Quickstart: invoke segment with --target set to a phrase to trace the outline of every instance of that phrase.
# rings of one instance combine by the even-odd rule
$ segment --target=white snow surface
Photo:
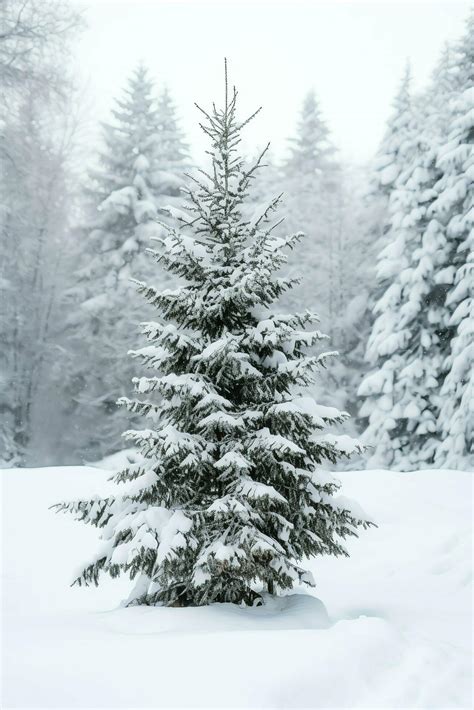
[[[68,586],[79,564],[92,558],[97,546],[97,531],[47,509],[60,500],[105,493],[113,485],[106,481],[111,472],[91,467],[2,470],[3,596],[2,707],[28,708],[175,708],[179,707],[238,708],[470,708],[471,594],[472,473],[429,470],[410,473],[371,471],[337,473],[343,484],[341,493],[356,500],[379,525],[346,542],[351,558],[320,558],[309,563],[317,584],[314,597],[303,592],[250,609],[226,605],[186,609],[119,606],[130,590],[130,581],[105,579],[97,589]]]

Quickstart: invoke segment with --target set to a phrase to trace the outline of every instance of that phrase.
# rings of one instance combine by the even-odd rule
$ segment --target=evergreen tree
[[[158,105],[154,97],[153,85],[144,66],[139,66],[129,81],[123,98],[118,100],[112,112],[114,121],[103,126],[104,148],[100,155],[100,167],[91,173],[91,181],[88,187],[94,213],[87,231],[83,252],[83,263],[78,273],[78,284],[74,291],[77,307],[70,321],[77,354],[77,366],[73,384],[73,398],[76,402],[75,421],[83,420],[70,435],[76,438],[78,429],[89,436],[87,440],[75,440],[75,452],[92,459],[120,448],[120,433],[125,423],[123,412],[117,412],[116,399],[125,393],[126,382],[132,377],[132,366],[123,356],[134,343],[134,327],[143,315],[131,277],[145,277],[150,270],[145,254],[151,235],[156,235],[156,221],[160,211],[174,199],[183,180],[185,149],[168,94],[164,94]]]
[[[398,153],[399,171],[390,195],[388,229],[378,263],[378,276],[383,292],[375,307],[376,317],[368,343],[367,356],[374,369],[364,380],[358,392],[366,398],[360,413],[368,419],[365,442],[375,446],[370,464],[408,470],[440,464],[440,452],[455,447],[458,453],[450,460],[458,468],[466,455],[469,426],[468,402],[472,386],[470,382],[469,327],[461,323],[464,318],[469,319],[469,267],[466,263],[470,230],[469,222],[463,223],[466,242],[460,245],[459,213],[467,215],[472,208],[468,179],[472,150],[469,146],[469,97],[464,106],[464,116],[468,116],[467,124],[453,120],[451,105],[460,116],[463,112],[459,105],[460,72],[454,69],[452,49],[446,47],[436,68],[431,88],[416,100],[419,123]],[[449,354],[450,348],[462,346],[452,378],[445,378],[445,368],[453,363],[456,356]],[[460,325],[461,338],[453,338],[453,325]],[[462,306],[450,316],[449,308],[460,301]],[[458,279],[463,285],[452,290]],[[458,148],[458,170],[454,168]],[[448,426],[443,436],[442,428],[448,422]],[[443,145],[450,135],[448,146]],[[440,447],[442,436],[446,442]]]
[[[182,202],[182,189],[185,185],[183,174],[184,170],[189,168],[189,150],[179,123],[175,104],[167,87],[165,87],[160,94],[157,104],[156,117],[155,151],[157,166],[154,176],[154,185],[160,205],[174,204],[179,200],[178,207]]]
[[[439,347],[444,315],[433,293],[434,278],[439,268],[440,254],[445,247],[445,239],[438,221],[430,217],[429,207],[435,196],[433,187],[439,176],[436,166],[436,146],[439,139],[439,118],[430,101],[424,102],[425,114],[416,125],[413,115],[408,122],[408,97],[406,89],[407,74],[403,81],[401,94],[405,108],[402,125],[409,128],[397,149],[396,158],[391,164],[396,174],[389,195],[389,216],[377,267],[378,288],[381,294],[373,308],[376,316],[367,345],[367,358],[373,369],[366,377],[359,388],[359,394],[367,398],[359,413],[368,420],[364,437],[366,443],[375,447],[369,465],[409,470],[432,463],[436,446],[436,400],[441,362]],[[436,120],[431,118],[429,111],[436,114]]]
[[[429,304],[428,298],[436,266],[436,252],[443,247],[444,237],[436,220],[427,219],[428,194],[432,182],[428,165],[430,161],[430,149],[421,136],[411,147],[413,159],[399,177],[390,201],[391,222],[388,234],[391,240],[380,254],[377,275],[385,286],[385,290],[375,307],[376,318],[368,341],[367,354],[369,361],[376,369],[365,378],[359,389],[359,394],[368,398],[361,409],[361,416],[368,416],[369,424],[365,434],[366,442],[376,446],[371,464],[376,466],[393,467],[403,470],[419,468],[421,464],[432,462],[436,443],[433,435],[436,431],[436,409],[432,398],[437,392],[440,361],[438,348],[439,338],[436,332],[441,326],[443,315],[436,303]]]
[[[390,220],[389,203],[399,175],[405,164],[409,151],[408,147],[412,145],[416,124],[415,117],[416,113],[411,93],[411,70],[408,61],[392,105],[392,112],[388,120],[386,130],[374,160],[370,166],[371,175],[365,199],[367,243],[371,245],[368,251],[370,256],[374,256],[376,262],[378,257],[390,243]],[[373,282],[368,299],[367,320],[371,331],[376,320],[376,305],[388,286],[383,276],[377,276],[377,267],[372,270]],[[370,414],[372,422],[379,421],[384,417],[383,409],[375,412],[368,401],[359,411],[359,423],[363,428],[367,428],[367,419]],[[385,434],[381,442],[377,438],[379,450],[383,450],[389,439]],[[372,377],[369,391],[377,397],[382,393],[373,391],[376,381]],[[365,357],[370,369],[374,366],[375,360],[366,353]],[[370,395],[364,384],[358,394]],[[375,462],[377,457],[371,457]],[[378,380],[383,388],[382,381]],[[382,456],[381,463],[385,462]]]
[[[275,595],[299,582],[315,584],[300,562],[309,555],[346,553],[340,538],[356,534],[358,526],[369,526],[362,513],[334,495],[339,484],[318,466],[324,461],[334,462],[358,449],[357,441],[323,432],[327,425],[344,420],[346,415],[333,408],[319,406],[303,392],[330,354],[310,355],[306,350],[324,337],[310,326],[317,320],[311,313],[278,316],[268,308],[292,283],[275,275],[286,260],[282,248],[295,246],[302,234],[281,238],[274,236],[271,216],[279,201],[275,200],[253,224],[242,216],[251,183],[262,159],[248,169],[238,153],[241,131],[251,118],[239,123],[236,116],[237,93],[228,94],[226,75],[224,108],[205,112],[202,127],[210,141],[211,169],[202,173],[189,197],[192,205],[182,232],[170,227],[156,258],[185,282],[178,289],[161,291],[139,283],[139,289],[151,306],[158,310],[162,318],[143,327],[150,343],[134,355],[159,374],[135,379],[136,390],[146,399],[123,400],[129,411],[147,416],[152,428],[127,432],[127,437],[141,448],[145,460],[120,472],[115,479],[122,490],[107,498],[58,505],[102,530],[104,546],[76,580],[79,584],[97,582],[101,571],[115,576],[125,571],[138,581],[128,603],[163,603],[169,605],[202,605],[216,602],[253,603],[264,591]],[[164,399],[158,407],[153,397],[158,392]]]
[[[473,422],[474,418],[474,213],[474,12],[471,11],[464,36],[454,49],[455,80],[457,88],[449,105],[449,134],[438,152],[437,165],[443,174],[436,186],[437,197],[432,208],[433,215],[440,221],[445,231],[447,247],[443,252],[444,264],[439,280],[447,286],[446,306],[448,311],[447,322],[451,337],[445,344],[444,379],[440,394],[440,409],[438,423],[442,441],[436,453],[436,465],[454,468],[470,468],[474,462]]]
[[[334,242],[334,218],[337,211],[337,188],[340,183],[339,167],[334,160],[335,150],[330,140],[328,128],[322,114],[315,92],[311,89],[305,97],[294,137],[289,139],[290,146],[288,158],[283,164],[282,173],[285,202],[288,211],[285,223],[290,230],[295,229],[302,223],[307,226],[308,240],[299,251],[295,252],[289,263],[289,273],[298,277],[302,285],[284,298],[290,307],[295,307],[303,292],[311,307],[317,302],[324,316],[329,314],[331,303],[331,279],[333,267],[332,247]]]
[[[315,177],[323,178],[325,170],[331,165],[330,161],[334,153],[334,149],[330,141],[329,130],[324,119],[314,90],[310,90],[305,97],[297,127],[296,136],[289,139],[290,145],[290,151],[284,167],[286,175],[291,178],[301,179],[301,172],[303,168],[303,176],[309,182],[303,187],[312,191]]]
[[[389,201],[399,175],[405,164],[406,157],[409,153],[408,147],[412,142],[416,128],[416,108],[411,93],[411,69],[408,61],[401,82],[392,104],[392,112],[387,123],[387,128],[374,160],[370,168],[372,172],[369,188],[367,192],[367,201],[370,205],[367,233],[368,239],[374,246],[378,255],[389,242],[390,238],[386,236],[389,230],[390,218],[388,207]],[[372,309],[383,291],[379,286],[372,294]]]
[[[415,120],[413,103],[411,93],[411,68],[408,62],[394,101],[392,114],[388,122],[387,130],[377,153],[374,166],[374,190],[380,192],[388,201],[392,189],[405,163],[405,157],[407,153],[407,143],[412,139],[415,128]]]

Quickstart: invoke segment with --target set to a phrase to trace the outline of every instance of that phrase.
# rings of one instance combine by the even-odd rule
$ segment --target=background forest
[[[2,100],[0,111],[0,463],[6,467],[94,462],[125,447],[120,434],[130,426],[130,415],[115,406],[117,399],[130,393],[137,365],[126,353],[139,346],[139,322],[148,320],[147,307],[132,278],[172,289],[177,285],[146,253],[151,238],[163,236],[161,223],[174,224],[179,220],[185,197],[181,192],[200,165],[182,127],[172,87],[154,75],[143,62],[131,67],[104,123],[96,131],[89,96],[76,75],[75,43],[85,29],[88,15],[77,11],[77,5],[56,0],[3,0],[1,8],[0,61]],[[350,413],[352,432],[369,445],[365,466],[409,470],[428,467],[469,468],[472,464],[473,355],[474,127],[474,15],[471,11],[459,40],[441,46],[430,84],[414,92],[409,62],[402,74],[382,143],[370,162],[358,164],[344,160],[335,145],[318,96],[317,76],[308,76],[308,91],[294,107],[294,127],[286,146],[272,146],[266,168],[255,177],[249,221],[267,202],[283,193],[281,234],[303,230],[307,236],[288,261],[285,273],[301,281],[279,304],[282,311],[314,309],[340,357],[314,392],[318,402],[333,404]],[[189,104],[197,98],[189,86]]]

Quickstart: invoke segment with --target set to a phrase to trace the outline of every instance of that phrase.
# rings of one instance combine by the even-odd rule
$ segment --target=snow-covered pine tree
[[[416,127],[413,117],[408,121],[406,108],[403,126],[411,126],[397,149],[396,160],[391,163],[395,179],[390,184],[387,230],[377,266],[378,287],[381,293],[375,305],[374,312],[376,316],[367,345],[367,359],[373,368],[360,385],[359,394],[366,398],[359,415],[367,420],[364,442],[374,447],[369,465],[377,467],[394,467],[401,470],[408,470],[432,463],[436,446],[436,395],[441,362],[439,352],[439,330],[443,315],[436,302],[430,302],[429,295],[433,289],[434,277],[438,264],[438,252],[443,249],[445,241],[439,223],[429,216],[429,206],[435,196],[433,187],[439,176],[436,166],[437,124],[426,114]],[[408,107],[406,87],[407,74],[402,84],[404,103]],[[427,101],[423,103],[428,111],[432,104]]]
[[[393,102],[393,109],[387,125],[387,129],[377,153],[374,164],[373,190],[381,193],[388,200],[396,180],[405,165],[407,141],[411,140],[416,127],[411,90],[411,68],[408,61],[399,87]]]
[[[317,302],[320,314],[328,315],[330,307],[332,255],[331,250],[333,241],[331,232],[333,225],[337,199],[337,187],[340,180],[339,167],[335,160],[335,149],[330,140],[329,130],[323,116],[315,91],[311,89],[305,97],[294,136],[289,139],[289,154],[282,167],[282,183],[284,190],[287,213],[285,223],[290,230],[295,229],[302,223],[306,225],[308,237],[306,242],[299,251],[294,253],[290,259],[289,272],[300,278],[301,286],[285,297],[290,307],[295,307],[303,292],[311,308]]]
[[[386,130],[375,157],[369,168],[371,173],[369,184],[365,198],[367,243],[371,245],[370,252],[375,257],[382,252],[390,241],[390,216],[388,206],[397,179],[405,163],[408,152],[406,147],[412,142],[416,128],[415,113],[411,92],[411,65],[407,62],[403,76],[392,104],[392,112],[387,122]],[[372,281],[376,283],[371,287],[368,300],[368,310],[369,330],[373,326],[375,305],[386,289],[386,284],[376,276],[376,270],[374,270]],[[365,428],[367,426],[368,404],[359,413],[360,424]]]
[[[301,169],[304,168],[304,177],[308,178],[324,177],[324,173],[329,165],[334,153],[334,149],[330,141],[329,129],[323,117],[315,91],[311,89],[305,96],[295,136],[289,139],[290,145],[289,155],[284,165],[285,173],[290,177],[301,178]],[[307,189],[312,189],[314,183],[310,183]]]
[[[474,9],[468,19],[465,34],[454,49],[454,57],[456,90],[449,105],[449,131],[438,153],[437,165],[443,174],[436,186],[437,198],[432,207],[433,216],[444,226],[447,245],[443,252],[444,263],[437,282],[447,286],[448,291],[446,299],[447,321],[451,336],[447,353],[448,340],[445,344],[444,379],[440,394],[440,409],[438,425],[442,440],[436,453],[436,464],[441,467],[458,468],[471,468],[474,463],[474,227]]]
[[[378,270],[379,283],[385,290],[374,308],[377,315],[368,343],[367,357],[375,368],[364,380],[358,393],[366,397],[360,414],[367,417],[368,425],[364,438],[366,443],[375,446],[370,465],[409,470],[433,465],[440,437],[437,421],[440,403],[439,388],[443,378],[442,366],[446,348],[450,338],[445,302],[447,280],[452,279],[452,266],[445,268],[451,258],[449,241],[435,208],[435,202],[441,169],[437,160],[438,147],[450,124],[449,107],[456,81],[453,75],[450,49],[446,47],[434,73],[432,87],[417,99],[419,119],[418,128],[405,142],[398,155],[402,167],[393,185],[389,203],[390,216],[386,238],[387,244],[379,255]]]
[[[184,171],[189,169],[189,149],[184,139],[184,135],[179,123],[176,107],[169,90],[166,86],[161,92],[157,101],[156,118],[155,152],[157,165],[153,176],[153,180],[159,206],[166,206],[174,204],[181,205],[182,201],[182,189],[185,185]]]
[[[361,511],[334,496],[339,484],[318,466],[324,461],[334,462],[360,448],[356,441],[323,432],[327,425],[344,420],[346,415],[333,408],[319,406],[303,391],[330,354],[310,355],[306,350],[325,336],[310,327],[318,319],[310,313],[287,315],[272,313],[268,308],[292,283],[275,275],[285,258],[282,248],[295,246],[302,234],[275,238],[271,216],[279,201],[275,199],[253,224],[241,216],[260,159],[249,169],[237,151],[242,129],[252,117],[240,123],[236,115],[237,91],[228,94],[226,71],[224,108],[205,112],[202,128],[210,141],[211,168],[202,172],[189,196],[192,206],[182,233],[171,228],[155,257],[185,281],[178,289],[160,291],[141,283],[138,288],[162,318],[143,327],[150,343],[134,355],[158,375],[137,378],[136,389],[145,399],[123,400],[130,411],[146,416],[151,428],[127,432],[127,438],[142,448],[143,462],[125,469],[114,478],[120,489],[114,496],[57,505],[102,530],[103,547],[75,580],[80,584],[97,583],[100,573],[127,573],[138,581],[128,603],[179,605],[203,605],[215,602],[253,603],[264,593],[276,594],[300,582],[313,585],[312,575],[301,566],[302,559],[315,554],[346,554],[341,538],[357,534],[357,527],[370,525]],[[159,407],[153,399],[158,392],[164,398]]]
[[[77,403],[73,418],[82,424],[73,431],[75,453],[90,459],[100,457],[119,448],[126,417],[116,406],[117,397],[124,395],[133,370],[124,354],[136,341],[135,327],[143,316],[143,309],[130,277],[145,278],[150,271],[149,261],[144,254],[151,235],[156,233],[156,220],[160,209],[172,201],[184,180],[185,148],[168,95],[157,104],[152,82],[145,67],[140,65],[129,80],[123,98],[116,101],[112,122],[103,126],[104,147],[99,157],[99,166],[92,174],[88,188],[93,213],[84,242],[82,262],[75,291],[77,306],[71,319],[77,364],[72,397]],[[81,433],[87,433],[87,440],[81,440]]]
[[[388,204],[397,179],[402,169],[405,165],[408,144],[413,140],[417,125],[415,108],[411,93],[411,67],[407,61],[406,67],[392,105],[392,112],[388,120],[386,130],[373,162],[370,168],[372,172],[369,188],[367,192],[367,202],[370,206],[367,231],[369,240],[375,247],[376,252],[380,253],[388,242],[385,236],[389,228],[390,217],[388,213]],[[381,293],[379,288],[371,297],[374,305]]]

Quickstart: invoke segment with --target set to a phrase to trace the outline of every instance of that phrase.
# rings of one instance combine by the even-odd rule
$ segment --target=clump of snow
[[[120,600],[129,594],[130,581],[104,579],[98,588],[69,587],[74,559],[89,558],[97,546],[97,531],[66,516],[57,516],[47,507],[58,500],[108,494],[116,487],[108,479],[111,471],[88,467],[2,470],[3,596],[3,707],[66,708],[90,706],[116,708],[138,707],[347,708],[470,708],[472,473],[430,470],[408,473],[369,471],[338,473],[344,496],[355,498],[379,526],[345,542],[350,558],[319,557],[311,563],[318,599],[305,593],[274,600],[268,599],[263,607],[245,608],[224,604],[195,608],[120,607]],[[175,519],[169,526],[171,548],[178,542],[173,538],[189,528],[189,520]],[[143,522],[147,515],[162,515],[159,509],[143,511]],[[155,544],[145,536],[141,529],[139,544]],[[334,503],[346,507],[346,498],[336,498]],[[317,477],[333,479],[322,470]],[[21,499],[21,513],[15,503]]]
[[[178,548],[187,546],[184,534],[191,530],[192,522],[181,510],[176,510],[171,515],[167,523],[163,528],[161,532],[161,541],[159,545],[157,557],[157,563],[161,563],[166,557],[172,557],[175,553],[174,551]]]

